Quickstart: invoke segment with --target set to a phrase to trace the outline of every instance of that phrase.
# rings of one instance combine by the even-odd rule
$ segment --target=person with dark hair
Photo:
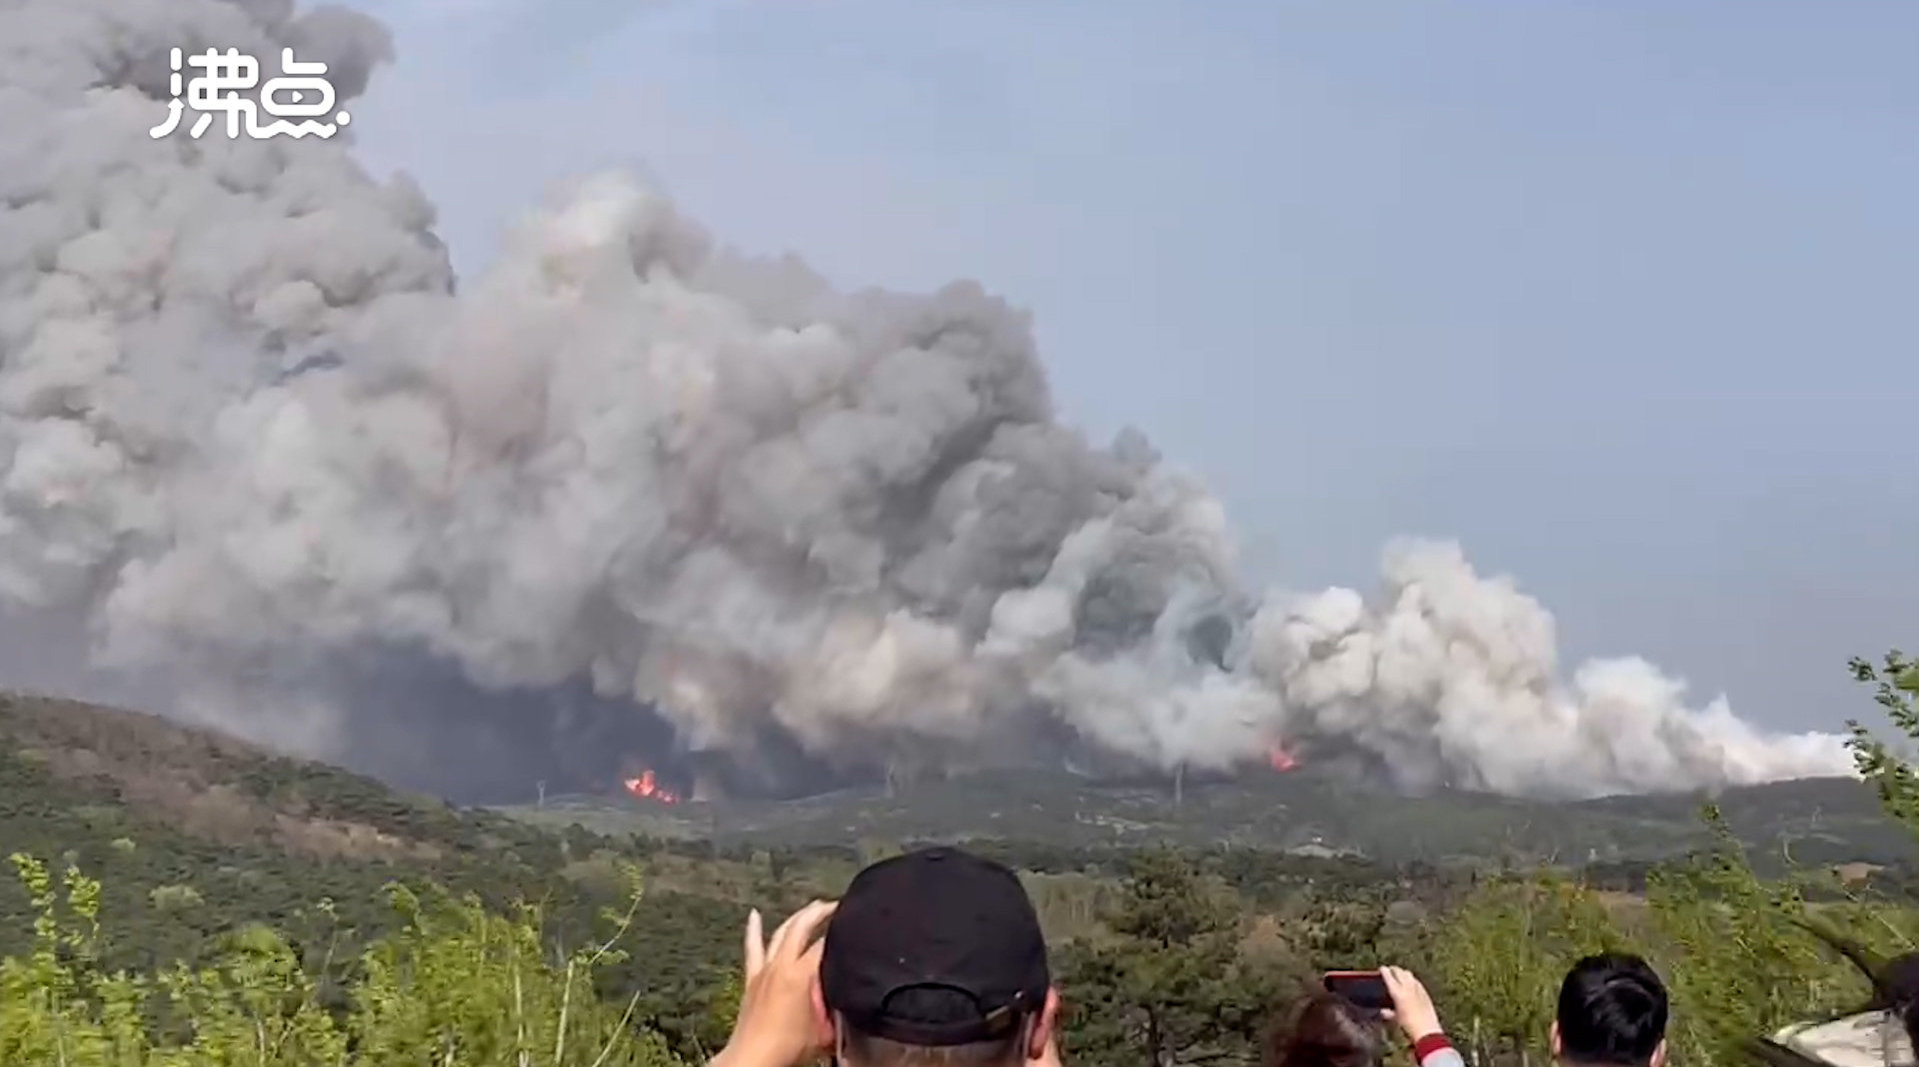
[[[1579,959],[1562,981],[1551,1036],[1553,1057],[1563,1067],[1664,1067],[1667,1053],[1666,1037],[1669,1009],[1667,990],[1657,974],[1642,958],[1626,954],[1601,954]]]
[[[1322,992],[1306,999],[1296,1010],[1290,1025],[1273,1031],[1264,1050],[1263,1067],[1381,1067],[1386,1051],[1382,1022],[1393,1022],[1407,1038],[1419,1067],[1463,1067],[1463,1060],[1445,1035],[1431,997],[1417,977],[1402,968],[1384,967],[1379,972],[1394,1006],[1387,1012],[1371,1011],[1333,992]]]
[[[1378,1067],[1383,1062],[1385,1047],[1378,1013],[1369,1011],[1335,993],[1321,992],[1308,998],[1297,1007],[1288,1025],[1274,1028],[1267,1040],[1262,1067]]]
[[[712,1067],[797,1067],[823,1051],[844,1067],[1058,1067],[1055,1033],[1058,1005],[1037,913],[1016,874],[1000,865],[953,848],[931,848],[883,860],[860,871],[838,903],[811,906],[787,921],[754,966],[755,919],[749,919],[748,980],[735,1033]],[[824,937],[810,947],[801,944],[823,925]]]

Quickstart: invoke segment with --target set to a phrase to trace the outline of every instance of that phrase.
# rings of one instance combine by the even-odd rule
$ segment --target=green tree
[[[1390,962],[1382,958],[1382,944],[1387,934],[1387,905],[1373,894],[1363,893],[1349,896],[1331,896],[1315,898],[1302,917],[1299,939],[1315,969],[1339,969]]]
[[[100,884],[70,868],[59,888],[43,863],[18,855],[14,861],[37,913],[31,954],[0,960],[0,1063],[103,1067],[415,1067],[420,1064],[536,1063],[558,1067],[682,1067],[658,1035],[632,1026],[633,1001],[622,1007],[592,996],[594,970],[614,958],[632,911],[617,918],[614,936],[556,961],[547,955],[536,910],[505,917],[486,911],[476,900],[424,899],[399,886],[391,890],[391,903],[404,919],[398,932],[370,946],[337,1011],[322,1003],[321,982],[280,935],[263,926],[247,926],[227,939],[218,961],[198,968],[178,964],[154,977],[106,971],[98,964]]]
[[[1801,878],[1761,880],[1716,807],[1707,806],[1704,817],[1715,836],[1716,847],[1686,863],[1655,871],[1649,878],[1647,900],[1675,1010],[1668,1040],[1688,1063],[1736,1063],[1739,1043],[1798,1018],[1821,1013],[1847,999],[1858,1000],[1866,991],[1856,975],[1847,974],[1801,924],[1808,914]]]
[[[1594,891],[1561,877],[1551,874],[1494,879],[1483,883],[1448,915],[1434,941],[1428,972],[1437,986],[1445,1019],[1476,1064],[1504,1056],[1516,1057],[1522,1064],[1543,1059],[1558,987],[1571,963],[1589,953],[1630,948],[1622,932]]]
[[[1076,1011],[1067,1044],[1072,1055],[1088,1062],[1145,1067],[1172,1067],[1246,1059],[1283,981],[1277,969],[1249,959],[1240,950],[1240,908],[1223,888],[1200,878],[1182,858],[1169,851],[1154,851],[1135,856],[1116,906],[1103,917],[1111,936],[1068,945],[1062,983]]]
[[[1919,837],[1919,774],[1907,754],[1895,752],[1857,721],[1848,721],[1853,751],[1860,774],[1876,788],[1886,811]],[[1849,665],[1856,681],[1873,686],[1875,700],[1908,742],[1919,743],[1919,663],[1894,650],[1886,654],[1878,667],[1863,658],[1854,658]]]
[[[1674,997],[1673,1043],[1678,1058],[1689,1064],[1738,1063],[1738,1042],[1792,1021],[1817,1017],[1864,1000],[1868,988],[1860,975],[1807,929],[1813,922],[1885,955],[1913,950],[1919,914],[1910,900],[1852,892],[1831,903],[1839,890],[1828,873],[1794,870],[1781,879],[1761,879],[1715,807],[1705,811],[1717,845],[1689,863],[1655,871],[1648,881],[1648,897]],[[1860,774],[1877,792],[1884,812],[1919,837],[1919,778],[1909,756],[1911,744],[1919,741],[1919,665],[1893,650],[1877,665],[1855,658],[1849,666],[1856,681],[1873,686],[1875,699],[1906,743],[1895,750],[1855,719],[1849,722],[1850,744]],[[1808,903],[1808,892],[1816,888],[1830,901],[1816,907]]]

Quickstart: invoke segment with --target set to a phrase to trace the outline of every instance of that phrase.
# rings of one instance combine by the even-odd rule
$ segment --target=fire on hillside
[[[658,783],[655,771],[645,768],[638,776],[624,779],[622,783],[626,793],[637,799],[648,800],[669,805],[678,804],[680,799],[676,793]]]

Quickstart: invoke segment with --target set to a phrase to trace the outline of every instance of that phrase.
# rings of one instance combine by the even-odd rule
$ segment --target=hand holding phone
[[[1376,971],[1334,971],[1323,974],[1322,983],[1326,990],[1347,1000],[1362,1008],[1378,1012],[1390,1010],[1393,1006],[1391,994],[1380,972]]]
[[[1394,1020],[1408,1040],[1416,1043],[1430,1036],[1443,1033],[1442,1025],[1432,998],[1421,981],[1411,971],[1396,967],[1383,967],[1380,973],[1393,1004]]]

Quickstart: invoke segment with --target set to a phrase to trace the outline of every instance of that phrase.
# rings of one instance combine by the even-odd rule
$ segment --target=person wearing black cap
[[[957,1067],[1017,1067],[1058,1063],[1054,1037],[1058,1008],[1037,913],[1015,874],[1000,865],[952,848],[931,848],[893,857],[861,870],[837,904],[815,904],[787,921],[754,965],[756,919],[749,919],[748,985],[733,1039],[714,1067],[796,1067],[821,1050],[830,1052],[841,1067],[907,1067],[936,1064]],[[796,1028],[793,999],[804,984],[813,1016],[798,1042],[772,1031]],[[810,949],[802,943],[823,923],[825,937]],[[801,982],[810,968],[816,980]]]
[[[1044,1056],[1057,1016],[1057,996],[1052,988],[1046,946],[1035,909],[1017,877],[1008,868],[956,849],[933,847],[872,864],[853,879],[827,929],[820,978],[821,1008],[836,1038],[838,1058],[848,1067],[884,1067],[930,1061],[986,1067],[1009,1067]]]

